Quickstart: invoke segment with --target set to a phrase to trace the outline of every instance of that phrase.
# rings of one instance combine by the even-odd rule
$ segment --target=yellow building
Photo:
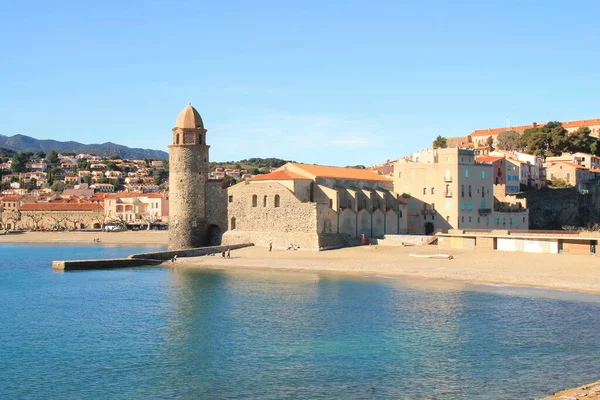
[[[492,165],[487,163],[479,163],[475,161],[475,154],[473,150],[446,148],[415,153],[408,158],[398,160],[394,166],[394,191],[403,194],[404,199],[408,204],[408,232],[415,234],[430,234],[438,230],[459,229],[492,229],[499,228],[528,229],[528,212],[524,208],[524,203],[508,201],[504,198],[498,199],[494,197],[493,172]]]

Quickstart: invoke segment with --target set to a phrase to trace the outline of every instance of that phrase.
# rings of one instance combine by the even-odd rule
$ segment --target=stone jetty
[[[600,400],[600,380],[590,384],[584,385],[577,388],[568,389],[558,392],[551,396],[543,398],[537,400]]]

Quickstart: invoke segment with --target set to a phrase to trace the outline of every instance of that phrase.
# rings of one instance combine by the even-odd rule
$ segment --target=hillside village
[[[404,233],[429,234],[437,230],[506,228],[523,230],[530,228],[529,207],[524,193],[549,188],[569,188],[587,204],[595,205],[595,189],[600,182],[600,159],[595,148],[600,129],[600,119],[548,124],[478,130],[463,137],[448,138],[438,137],[429,149],[413,153],[405,157],[366,168],[372,173],[387,179],[401,206],[396,212],[405,219],[398,225]],[[134,160],[85,154],[41,152],[17,153],[0,158],[0,230],[32,230],[97,229],[116,224],[132,229],[167,229],[169,217],[168,175],[168,161],[147,159]],[[277,159],[269,159],[259,168],[241,162],[224,164],[212,163],[208,181],[221,182],[223,190],[239,181],[254,183],[282,179],[276,172],[287,170],[290,163]],[[515,133],[520,138],[529,137],[531,142],[510,146],[506,138]],[[360,194],[355,194],[356,212],[368,205],[359,201]],[[371,208],[378,203],[369,196]]]

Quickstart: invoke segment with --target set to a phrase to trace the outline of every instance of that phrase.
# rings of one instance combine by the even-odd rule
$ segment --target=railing
[[[480,215],[490,214],[491,213],[491,209],[489,208],[479,208],[479,210],[478,210]]]

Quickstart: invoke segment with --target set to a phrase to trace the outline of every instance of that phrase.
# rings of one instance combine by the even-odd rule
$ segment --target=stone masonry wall
[[[208,172],[207,168],[208,146],[185,146],[171,145],[169,153],[169,197],[170,201],[169,232],[169,250],[200,247],[206,244],[205,186]]]
[[[319,249],[318,238],[316,207],[316,203],[303,203],[298,200],[291,191],[282,185],[274,182],[258,182],[254,183],[239,183],[227,189],[232,201],[228,203],[228,230],[223,236],[223,245],[244,242],[250,242],[260,246],[267,246],[271,240],[275,248],[286,248],[291,244],[297,244],[304,248]],[[275,208],[275,196],[279,196],[279,206]],[[252,200],[256,195],[256,202]]]

